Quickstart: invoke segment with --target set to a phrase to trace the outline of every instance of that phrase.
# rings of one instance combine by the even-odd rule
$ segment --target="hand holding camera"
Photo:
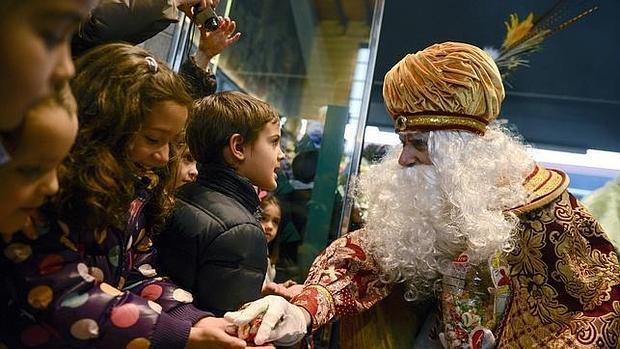
[[[200,40],[198,48],[194,58],[196,65],[204,69],[206,68],[210,60],[216,55],[221,53],[224,49],[238,41],[242,33],[236,32],[236,22],[227,17],[219,17],[219,27],[214,31],[210,32],[205,29],[207,28],[200,28]]]
[[[213,32],[213,31],[217,30],[220,25],[220,19],[212,8],[208,6],[201,10],[199,7],[195,6],[193,10],[194,10],[193,17],[193,22],[201,28],[209,32]]]
[[[193,22],[209,31],[213,31],[217,29],[219,25],[218,17],[213,9],[219,4],[219,0],[176,0],[177,8],[184,12],[187,17],[191,18]]]
[[[174,0],[176,4],[177,8],[181,9],[183,11],[187,10],[185,9],[191,10],[191,8],[197,6],[200,10],[204,9],[208,7],[215,8],[219,5],[219,0]],[[191,13],[187,15],[191,17]]]

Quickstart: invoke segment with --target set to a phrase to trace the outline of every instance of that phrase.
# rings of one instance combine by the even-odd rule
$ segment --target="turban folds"
[[[383,94],[387,109],[396,122],[397,131],[413,130],[426,131],[444,129],[465,130],[482,134],[488,124],[497,118],[505,94],[500,73],[492,58],[480,48],[464,43],[447,42],[433,45],[414,54],[408,54],[387,73],[384,80]]]

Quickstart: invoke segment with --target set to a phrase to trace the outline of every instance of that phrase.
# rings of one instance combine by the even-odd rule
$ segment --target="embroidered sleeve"
[[[538,347],[579,348],[614,348],[618,347],[620,310],[620,266],[616,252],[599,224],[571,193],[565,191],[548,205],[520,216],[521,224],[517,232],[516,248],[507,256],[514,290],[512,301],[507,311],[498,347],[534,346]]]
[[[380,271],[376,262],[366,250],[360,238],[364,231],[357,231],[336,240],[324,251],[317,257],[311,267],[302,292],[291,300],[291,302],[306,309],[312,317],[312,329],[314,330],[326,324],[334,318],[346,315],[356,314],[368,309],[389,294],[391,286],[380,281]]]

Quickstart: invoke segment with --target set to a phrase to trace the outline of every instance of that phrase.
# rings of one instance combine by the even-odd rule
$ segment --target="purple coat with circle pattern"
[[[154,261],[155,254],[145,222],[144,209],[151,196],[149,189],[140,187],[136,199],[130,204],[127,231],[111,228],[96,232],[85,232],[76,227],[71,227],[47,215],[47,219],[33,219],[24,231],[14,236],[11,241],[0,243],[1,292],[0,315],[0,347],[19,348],[185,348],[192,324],[211,314],[199,310],[192,305],[192,295],[157,274]]]

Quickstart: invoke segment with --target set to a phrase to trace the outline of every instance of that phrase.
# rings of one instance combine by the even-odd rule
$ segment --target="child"
[[[257,99],[238,92],[224,92],[208,96],[198,101],[195,105],[186,131],[189,148],[199,165],[197,182],[184,185],[177,193],[177,206],[169,223],[162,233],[159,247],[162,265],[175,282],[193,292],[198,307],[218,314],[237,309],[245,303],[260,297],[266,271],[267,243],[257,217],[259,201],[253,185],[269,190],[276,189],[276,173],[283,155],[280,149],[280,127],[278,113],[269,105]]]
[[[261,223],[268,245],[268,251],[269,251],[267,272],[265,280],[265,284],[275,281],[276,265],[278,257],[279,247],[279,228],[282,214],[280,205],[278,199],[272,195],[268,195],[260,202],[261,214]]]
[[[42,217],[36,224],[38,234],[30,238],[18,233],[9,246],[1,246],[5,253],[2,257],[3,293],[10,295],[0,312],[12,320],[4,324],[1,333],[9,335],[10,347],[184,348],[213,348],[225,343],[234,348],[244,348],[244,342],[225,333],[226,321],[210,317],[192,306],[192,295],[163,278],[157,277],[150,237],[152,229],[167,214],[172,200],[164,190],[169,184],[172,165],[168,160],[173,151],[171,145],[183,128],[191,101],[182,80],[142,49],[124,44],[111,44],[98,47],[76,61],[77,75],[71,83],[79,104],[78,113],[81,125],[75,146],[60,172],[60,191],[50,206],[42,210]]]
[[[190,152],[187,144],[185,141],[185,134],[183,133],[180,137],[182,140],[178,142],[177,147],[180,153],[178,166],[174,178],[174,189],[177,189],[186,183],[190,183],[195,181],[198,175],[197,168],[197,163]]]
[[[96,1],[92,0],[85,1],[63,0],[48,1],[42,0],[1,0],[0,5],[0,50],[0,104],[2,108],[0,115],[0,130],[5,132],[13,130],[20,125],[26,113],[27,108],[40,99],[51,93],[53,86],[69,79],[73,74],[74,70],[69,48],[71,34],[78,26],[80,19],[85,18]],[[0,165],[5,164],[10,157],[0,143]],[[0,200],[10,200],[3,196]]]
[[[57,167],[64,158],[68,154],[77,134],[77,106],[66,82],[55,90],[52,95],[40,100],[25,114],[24,121],[20,128],[4,135],[3,142],[6,148],[13,154],[12,159],[7,165],[0,167],[0,196],[3,200],[0,204],[0,232],[4,241],[9,241],[14,233],[23,228],[29,220],[29,216],[52,195],[58,191]]]
[[[303,289],[303,285],[297,285],[293,280],[289,280],[283,283],[275,283],[276,268],[276,264],[278,260],[279,248],[279,229],[282,218],[282,210],[278,199],[272,195],[268,195],[260,202],[261,212],[261,225],[264,231],[265,236],[268,243],[268,251],[269,251],[267,272],[262,292],[263,295],[274,294],[282,296],[287,299],[290,299],[297,294]]]

